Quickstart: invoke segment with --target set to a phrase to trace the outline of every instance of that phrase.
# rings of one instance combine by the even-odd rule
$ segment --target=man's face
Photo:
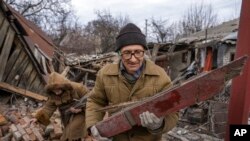
[[[121,50],[121,58],[122,62],[126,69],[128,73],[133,74],[141,67],[144,59],[144,50],[143,46],[139,45],[130,45],[123,47]]]

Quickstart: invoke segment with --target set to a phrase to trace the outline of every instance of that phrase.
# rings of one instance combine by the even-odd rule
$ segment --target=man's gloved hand
[[[93,126],[90,128],[91,132],[91,133],[93,137],[96,141],[112,141],[112,139],[104,137],[102,137],[99,133],[99,132],[95,126]]]
[[[142,126],[147,128],[151,130],[155,130],[160,128],[162,126],[164,117],[162,117],[158,118],[154,113],[151,113],[147,111],[145,113],[144,111],[141,115],[140,113],[141,124]]]

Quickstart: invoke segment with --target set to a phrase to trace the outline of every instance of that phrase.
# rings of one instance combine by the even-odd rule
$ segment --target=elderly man
[[[99,141],[111,140],[118,141],[160,141],[162,134],[169,131],[176,125],[178,118],[178,114],[174,113],[167,115],[164,117],[158,117],[153,113],[147,111],[140,114],[140,117],[142,126],[135,126],[130,130],[115,136],[110,139],[105,137],[101,137],[95,125],[99,121],[103,119],[105,113],[95,112],[95,110],[108,105],[113,105],[125,102],[140,100],[154,95],[161,91],[170,87],[171,85],[171,80],[164,70],[149,60],[145,59],[146,41],[145,37],[137,26],[131,23],[130,23],[122,28],[116,40],[116,50],[119,54],[121,58],[119,64],[111,64],[106,66],[99,71],[97,75],[95,86],[87,102],[86,115],[86,127],[90,130],[93,137]],[[112,113],[108,114],[112,116]]]

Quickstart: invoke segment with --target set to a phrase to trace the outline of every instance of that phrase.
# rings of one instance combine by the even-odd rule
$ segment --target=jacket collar
[[[155,64],[151,61],[147,59],[146,61],[145,68],[142,73],[142,74],[151,75],[160,75],[158,71],[156,70],[155,69]],[[109,68],[103,73],[106,75],[119,75],[120,71],[119,70],[119,63],[115,64],[111,64]]]

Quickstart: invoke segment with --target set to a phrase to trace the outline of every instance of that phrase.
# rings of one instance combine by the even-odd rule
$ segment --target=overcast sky
[[[198,3],[202,0],[72,0],[72,4],[78,16],[80,21],[84,24],[96,18],[95,11],[100,10],[100,11],[107,10],[115,17],[120,15],[124,16],[128,16],[131,21],[135,23],[142,28],[145,24],[145,19],[151,19],[153,16],[156,20],[160,19],[164,20],[167,19],[171,21],[178,21],[182,16],[189,6],[193,3]],[[218,13],[218,17],[220,21],[224,21],[232,19],[238,16],[240,12],[241,4],[241,0],[204,0],[204,3],[211,3],[216,13]]]

